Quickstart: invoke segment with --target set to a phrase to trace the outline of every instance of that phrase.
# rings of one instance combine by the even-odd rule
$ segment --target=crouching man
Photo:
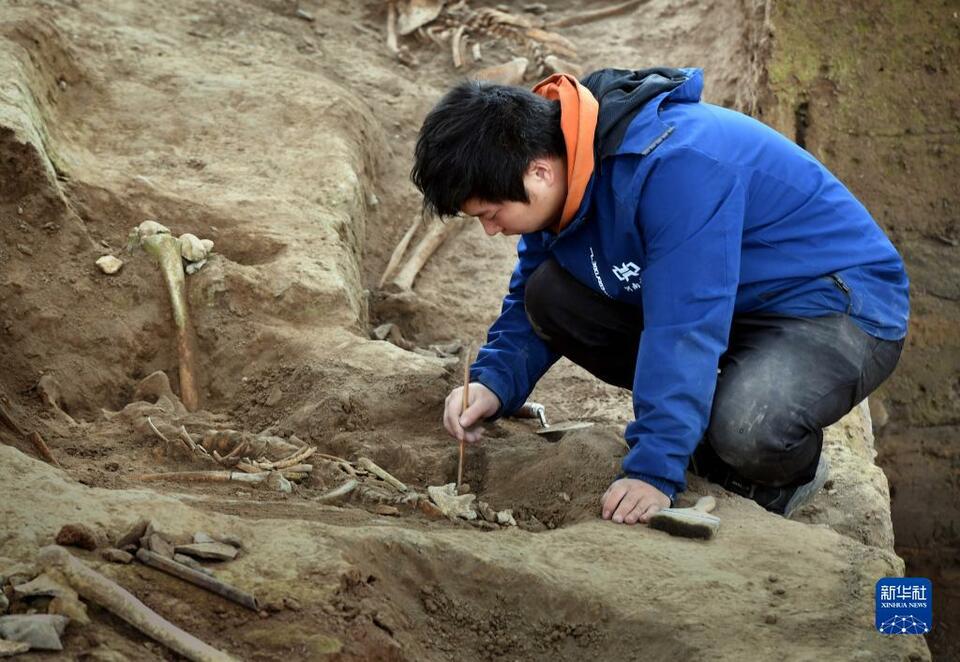
[[[908,281],[900,255],[860,202],[814,157],[767,126],[742,114],[699,101],[704,80],[700,70],[659,68],[640,71],[600,70],[580,80],[556,74],[529,90],[481,82],[463,82],[447,93],[425,119],[417,141],[412,179],[423,194],[426,208],[441,215],[475,215],[488,235],[520,235],[517,262],[501,312],[470,371],[469,407],[462,412],[459,387],[446,400],[443,425],[454,438],[477,442],[484,422],[517,411],[552,363],[564,355],[605,382],[631,390],[635,418],[624,431],[630,449],[602,499],[602,517],[629,524],[646,521],[684,489],[688,469],[787,517],[820,489],[829,471],[821,451],[824,428],[841,418],[891,374],[901,354],[908,318]]]

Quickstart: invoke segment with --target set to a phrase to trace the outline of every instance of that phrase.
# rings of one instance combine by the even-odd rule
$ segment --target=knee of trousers
[[[769,414],[761,411],[729,406],[714,412],[707,430],[707,439],[713,449],[722,460],[744,477],[762,484],[777,485],[786,484],[799,476],[815,461],[822,442],[822,430],[810,430],[799,421],[783,415]]]
[[[542,339],[549,341],[558,328],[555,317],[558,306],[560,289],[558,285],[562,275],[562,269],[553,259],[548,259],[542,264],[528,277],[525,285],[524,304],[527,316],[535,333]]]

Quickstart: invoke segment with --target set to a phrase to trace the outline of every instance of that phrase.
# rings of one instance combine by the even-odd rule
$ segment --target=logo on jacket
[[[631,278],[641,275],[641,270],[637,265],[632,262],[625,262],[619,266],[613,266],[612,270],[614,274],[620,281],[629,282]]]

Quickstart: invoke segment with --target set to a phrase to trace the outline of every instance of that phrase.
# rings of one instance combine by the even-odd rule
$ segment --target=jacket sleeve
[[[624,474],[652,484],[672,499],[685,488],[685,472],[689,458],[706,431],[717,379],[718,360],[727,347],[739,277],[741,246],[745,208],[745,189],[737,171],[693,149],[681,148],[654,165],[641,186],[638,220],[647,258],[642,273],[642,299],[644,319],[633,387],[634,421],[627,426],[625,436],[630,449],[623,462]]]
[[[518,262],[511,277],[508,294],[504,298],[500,315],[489,329],[486,343],[480,350],[476,361],[471,368],[471,380],[484,384],[499,397],[501,407],[492,419],[511,413],[522,406],[539,379],[560,356],[553,352],[533,330],[526,314],[524,299],[526,280],[550,255],[544,247],[539,232],[522,236],[518,244]]]

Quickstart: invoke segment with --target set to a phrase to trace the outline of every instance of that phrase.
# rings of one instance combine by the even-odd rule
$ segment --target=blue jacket
[[[523,309],[525,279],[549,256],[585,285],[612,298],[642,307],[644,320],[633,387],[634,421],[626,427],[625,438],[631,449],[622,463],[625,475],[645,480],[672,498],[685,488],[685,467],[708,425],[720,356],[726,349],[733,316],[761,312],[807,317],[846,312],[865,332],[882,339],[901,339],[906,333],[908,313],[908,279],[897,251],[860,202],[813,156],[765,125],[745,115],[700,101],[703,82],[700,69],[679,69],[677,82],[642,105],[621,129],[617,144],[599,159],[576,217],[558,234],[546,231],[522,235],[518,245],[518,260],[503,307],[471,371],[471,377],[496,393],[503,405],[498,415],[511,413],[522,405],[539,379],[558,358],[533,331]],[[603,126],[604,96],[597,94]]]

